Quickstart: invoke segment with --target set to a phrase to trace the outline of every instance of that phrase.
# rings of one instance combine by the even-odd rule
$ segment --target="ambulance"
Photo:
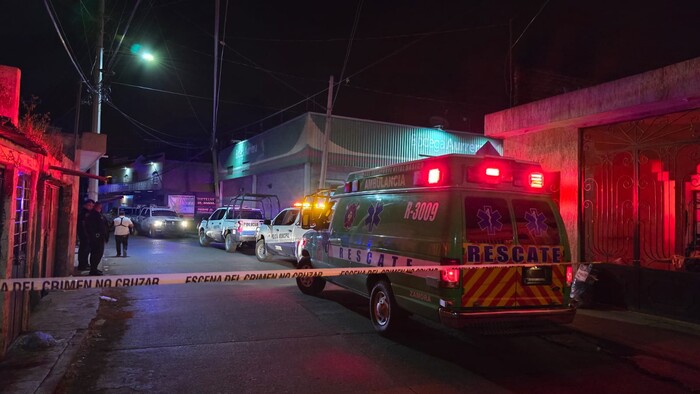
[[[571,323],[576,310],[568,305],[572,276],[571,257],[565,230],[554,199],[558,186],[558,173],[546,173],[539,164],[492,156],[471,156],[450,154],[352,173],[334,195],[327,221],[315,223],[314,229],[304,235],[299,269],[319,268],[453,266],[460,268],[365,275],[347,275],[328,277],[305,276],[297,279],[298,288],[305,294],[316,295],[322,292],[327,280],[370,299],[370,320],[380,334],[391,333],[405,316],[414,314],[439,321],[452,328],[493,323],[549,322]],[[302,217],[302,226],[309,226],[308,217]]]

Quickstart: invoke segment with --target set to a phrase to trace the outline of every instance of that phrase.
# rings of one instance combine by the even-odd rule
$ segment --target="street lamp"
[[[141,58],[145,60],[145,61],[152,62],[155,60],[155,56],[153,54],[145,52],[147,53],[141,53]]]

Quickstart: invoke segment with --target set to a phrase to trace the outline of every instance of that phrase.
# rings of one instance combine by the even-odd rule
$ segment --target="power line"
[[[182,143],[177,143],[165,140],[153,133],[154,132],[162,134],[172,138],[175,137],[162,132],[157,130],[140,122],[124,112],[115,105],[112,101],[106,103],[116,110],[120,114],[139,129],[151,137],[167,145],[183,149],[189,149],[194,148],[188,144],[186,145]],[[201,146],[194,146],[196,148],[201,148]],[[146,130],[150,129],[151,131]]]
[[[362,37],[356,37],[354,41],[381,40],[386,40],[406,38],[410,38],[462,32],[474,31],[508,26],[504,24],[494,24],[492,25],[488,25],[473,27],[453,29],[443,30],[438,31],[413,33],[390,35]],[[239,37],[229,37],[233,40],[270,42],[291,43],[326,43],[347,41],[347,38],[310,39],[298,39],[276,38]]]
[[[359,0],[354,19],[353,25],[348,43],[344,60],[340,75],[339,82],[344,79],[344,75],[350,54],[354,38],[359,22],[359,20],[363,3],[363,0]],[[338,85],[338,89],[336,89],[335,94],[331,103],[331,108],[333,108],[339,93],[341,85]]]
[[[144,86],[125,83],[117,82],[110,82],[112,84],[134,88],[139,89],[161,93],[192,98],[210,101],[213,101],[212,97],[201,96],[171,91],[160,89]],[[275,107],[260,105],[251,104],[237,101],[228,100],[220,100],[221,103],[232,104],[237,105],[248,106],[256,108],[271,109],[277,110],[280,108]]]
[[[78,73],[81,79],[92,93],[96,92],[95,88],[89,83],[78,63],[76,61],[73,54],[69,44],[66,38],[64,38],[64,34],[57,17],[54,15],[55,11],[52,4],[51,5],[50,0],[44,0],[44,4],[46,8],[50,18],[62,44],[71,62]]]
[[[208,135],[208,131],[199,117],[198,113],[194,108],[191,102],[187,96],[185,96],[189,107],[193,114],[198,124],[205,135]],[[160,33],[163,38],[165,48],[168,54],[168,58],[172,58],[172,56],[160,23],[159,19],[155,17],[156,23],[159,29]],[[180,76],[177,68],[173,65],[172,67],[175,71],[175,75],[180,85],[180,87],[185,94],[187,94],[184,84]]]
[[[512,45],[511,48],[512,49],[516,46],[525,33],[535,20],[540,14],[548,4],[551,0],[546,0],[540,8],[539,10],[533,17],[528,24],[524,29],[520,35],[515,41]]]
[[[142,0],[137,0],[135,5],[127,22],[118,44],[115,51],[115,55],[111,58],[107,66],[107,69],[110,70],[117,58],[117,54],[118,54],[122,44],[137,10]],[[115,36],[118,29],[119,24],[115,30]],[[115,42],[113,41],[112,45]]]

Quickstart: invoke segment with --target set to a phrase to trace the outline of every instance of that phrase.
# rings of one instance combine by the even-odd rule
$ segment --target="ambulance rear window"
[[[499,199],[480,197],[465,197],[465,216],[466,230],[465,232],[466,242],[474,243],[495,244],[511,244],[513,240],[512,220],[508,206],[507,201],[503,199]]]
[[[516,220],[518,239],[520,244],[533,245],[560,245],[560,235],[558,225],[555,217],[550,205],[546,201],[513,199],[513,209]]]

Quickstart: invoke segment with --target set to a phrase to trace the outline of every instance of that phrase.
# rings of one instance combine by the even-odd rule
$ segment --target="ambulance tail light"
[[[573,280],[573,268],[571,265],[567,265],[569,266],[566,266],[566,282],[567,286],[571,287]]]
[[[544,184],[544,177],[543,173],[539,172],[533,172],[529,174],[529,186],[533,188],[543,188]]]
[[[442,287],[452,288],[457,287],[460,279],[460,269],[456,268],[448,268],[446,269],[440,270],[440,276]],[[451,266],[460,265],[461,261],[458,259],[446,258],[441,259],[440,264],[446,266]]]

